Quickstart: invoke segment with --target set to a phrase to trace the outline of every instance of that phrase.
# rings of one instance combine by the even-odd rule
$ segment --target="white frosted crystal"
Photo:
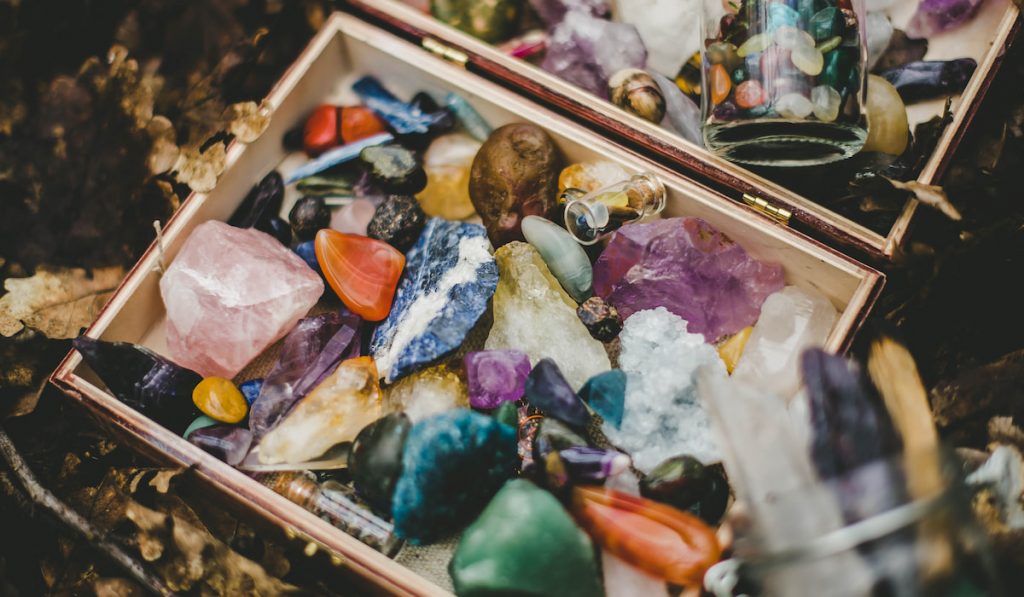
[[[665,581],[652,576],[602,549],[601,555],[605,594],[606,597],[667,597],[668,593]]]
[[[511,242],[499,248],[494,255],[499,269],[499,281],[493,300],[493,323],[485,344],[486,349],[514,349],[527,353],[532,365],[544,358],[550,358],[556,363],[570,385],[577,391],[589,378],[612,367],[602,344],[591,336],[576,314],[576,304],[552,275],[537,250],[524,242]]]
[[[648,51],[647,67],[673,78],[688,60],[699,50],[703,36],[701,30],[702,16],[716,23],[726,13],[721,0],[615,0],[614,20],[635,25]]]
[[[789,286],[769,296],[762,306],[761,313],[732,376],[766,391],[788,399],[795,395],[800,386],[798,364],[800,356],[805,349],[824,344],[838,316],[837,311],[825,296],[813,289],[804,290],[793,286]]]
[[[697,382],[700,398],[711,419],[716,439],[722,450],[723,463],[738,501],[742,501],[753,527],[746,539],[756,541],[751,549],[766,552],[796,548],[813,539],[845,526],[834,493],[818,481],[802,434],[795,431],[785,402],[761,386],[750,386],[736,380],[713,374],[706,370],[699,373]],[[872,581],[871,575],[862,559],[852,549],[834,556],[781,567],[763,577],[765,594],[780,595],[804,595],[811,586],[816,596],[867,595]]]
[[[627,375],[626,393],[622,423],[619,430],[608,424],[602,428],[611,442],[630,453],[637,469],[647,473],[665,459],[680,455],[690,455],[705,463],[717,462],[721,457],[711,435],[708,418],[697,398],[695,376],[698,369],[705,367],[715,376],[726,377],[726,369],[714,347],[705,343],[703,335],[688,333],[686,321],[660,306],[656,309],[636,312],[626,320],[620,338],[621,344],[620,367]]]
[[[875,64],[880,58],[888,47],[894,33],[894,27],[888,16],[883,13],[877,12],[871,12],[867,14],[866,22],[867,32],[868,62],[868,69],[873,68]]]
[[[168,347],[172,360],[205,376],[234,377],[255,357],[271,344],[285,335],[314,306],[324,290],[323,282],[300,257],[269,235],[254,229],[240,229],[218,221],[206,221],[195,228],[160,280],[160,292],[167,312],[166,329]]]

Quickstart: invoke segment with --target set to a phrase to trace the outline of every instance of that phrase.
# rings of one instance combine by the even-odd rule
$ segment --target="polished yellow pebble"
[[[228,379],[217,377],[206,377],[193,390],[193,401],[196,407],[207,416],[218,421],[231,424],[241,422],[247,415],[248,405],[241,391]]]
[[[724,342],[718,348],[718,352],[720,357],[726,366],[728,372],[731,374],[735,368],[744,350],[746,344],[753,330],[753,326],[748,326]]]

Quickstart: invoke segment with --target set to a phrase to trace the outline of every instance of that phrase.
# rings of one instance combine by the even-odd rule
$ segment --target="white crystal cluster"
[[[617,20],[634,25],[642,38],[648,52],[647,67],[668,76],[674,76],[700,47],[703,36],[701,30],[702,17],[715,24],[725,12],[721,0],[615,0],[615,14]]]
[[[726,369],[713,346],[706,344],[702,335],[687,332],[687,321],[663,308],[636,312],[626,320],[620,337],[621,345],[620,367],[627,375],[626,397],[622,425],[618,430],[606,424],[603,430],[613,443],[631,454],[637,469],[647,472],[665,459],[682,454],[690,455],[706,463],[720,461],[720,452],[711,436],[709,420],[697,397],[695,378],[698,369],[706,368],[712,376],[726,377]]]

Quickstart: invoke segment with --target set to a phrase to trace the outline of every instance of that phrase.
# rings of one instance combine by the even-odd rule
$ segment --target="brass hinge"
[[[773,205],[761,198],[747,194],[743,194],[743,202],[756,210],[787,226],[792,215],[791,211],[784,208]]]
[[[468,58],[467,54],[463,52],[445,45],[432,38],[423,37],[421,44],[424,49],[445,60],[461,67],[465,68]]]

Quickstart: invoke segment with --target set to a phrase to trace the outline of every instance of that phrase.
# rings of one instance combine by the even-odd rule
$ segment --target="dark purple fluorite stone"
[[[939,33],[959,27],[973,18],[981,5],[986,0],[921,0],[915,13],[905,30],[911,38],[929,38]]]
[[[251,447],[253,436],[249,430],[244,428],[226,425],[218,425],[198,429],[189,434],[187,440],[207,452],[230,465],[235,466],[242,462]]]
[[[464,358],[470,406],[480,409],[497,409],[502,403],[517,400],[524,395],[526,379],[531,369],[529,358],[526,354],[516,350],[486,350],[467,353]]]

